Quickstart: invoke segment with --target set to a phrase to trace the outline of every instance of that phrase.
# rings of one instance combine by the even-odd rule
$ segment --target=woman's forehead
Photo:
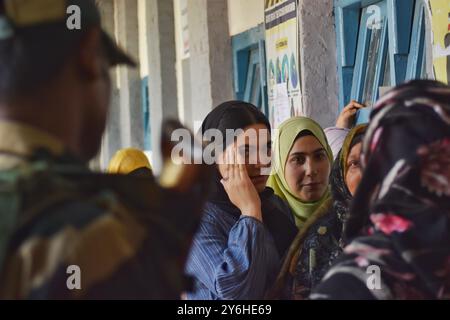
[[[357,143],[351,147],[349,154],[353,155],[356,154],[360,154],[362,149],[362,141],[361,141]]]
[[[237,136],[237,146],[244,145],[252,145],[265,144],[271,141],[271,134],[269,130],[266,125],[262,124],[256,124],[248,126],[244,129],[242,133]]]
[[[297,138],[293,145],[291,149],[290,154],[295,153],[304,153],[306,154],[313,153],[319,150],[324,150],[324,148],[317,138],[313,135],[309,135]]]

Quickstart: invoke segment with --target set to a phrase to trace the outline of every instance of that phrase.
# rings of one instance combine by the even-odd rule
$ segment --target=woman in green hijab
[[[332,152],[322,128],[314,120],[304,117],[293,117],[281,124],[275,137],[273,161],[273,170],[267,184],[274,190],[275,194],[286,200],[292,209],[297,227],[300,229],[319,207],[323,205],[331,204],[331,199],[329,187],[329,180],[333,158]]]
[[[332,205],[324,205],[315,211],[299,232],[291,245],[275,284],[268,294],[269,299],[305,299],[309,296],[311,289],[318,285],[335,260],[340,256],[346,243],[343,236],[344,226],[348,218],[351,202],[362,177],[362,172],[360,161],[362,142],[367,126],[367,124],[357,126],[350,131],[344,141],[342,148],[333,164],[330,179],[330,187],[332,195]]]

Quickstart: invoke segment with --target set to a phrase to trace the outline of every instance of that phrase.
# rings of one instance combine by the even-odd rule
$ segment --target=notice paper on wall
[[[285,120],[291,117],[290,102],[288,92],[287,83],[279,83],[281,84],[276,84],[274,92],[274,119],[273,124],[276,129],[284,120]]]

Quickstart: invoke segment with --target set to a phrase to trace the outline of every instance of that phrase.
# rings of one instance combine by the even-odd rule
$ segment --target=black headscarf
[[[208,114],[203,123],[201,129],[202,135],[209,129],[217,129],[222,133],[223,141],[214,141],[211,143],[222,145],[222,150],[226,150],[226,130],[231,129],[235,130],[242,129],[255,124],[264,124],[270,132],[271,128],[270,124],[267,118],[258,108],[251,104],[241,101],[228,101],[216,107]],[[274,205],[273,198],[275,196],[272,189],[267,188],[260,194],[263,221],[273,237],[279,253],[283,254],[290,244],[296,233],[297,229],[293,223],[289,219],[290,212],[286,213],[280,211],[280,208]],[[228,208],[227,213],[237,217],[241,216],[240,210],[232,204],[220,180],[222,179],[219,170],[216,168],[213,175],[210,194],[209,201],[217,204],[223,207]]]
[[[223,151],[227,148],[226,134],[226,130],[231,129],[235,130],[239,129],[243,129],[251,125],[258,124],[262,124],[266,125],[270,133],[271,128],[270,123],[262,112],[252,104],[240,101],[229,101],[221,104],[215,108],[210,112],[202,123],[201,131],[203,138],[206,131],[210,129],[217,129],[222,133],[223,141],[213,141],[214,144],[221,146]],[[220,182],[221,176],[217,168],[212,178],[213,180],[212,189],[210,193],[209,200],[215,202],[229,202],[229,198],[225,191],[223,186]]]

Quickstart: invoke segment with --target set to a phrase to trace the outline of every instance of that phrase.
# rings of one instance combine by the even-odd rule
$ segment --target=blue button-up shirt
[[[202,221],[194,238],[186,269],[186,273],[194,278],[194,291],[187,294],[187,298],[195,300],[246,299],[262,299],[266,290],[273,282],[279,270],[281,259],[276,247],[272,236],[264,224],[255,218],[230,214],[226,210],[216,203],[208,202],[205,207]],[[285,205],[280,198],[273,196],[278,208]],[[286,211],[285,215],[292,215],[286,205]]]

